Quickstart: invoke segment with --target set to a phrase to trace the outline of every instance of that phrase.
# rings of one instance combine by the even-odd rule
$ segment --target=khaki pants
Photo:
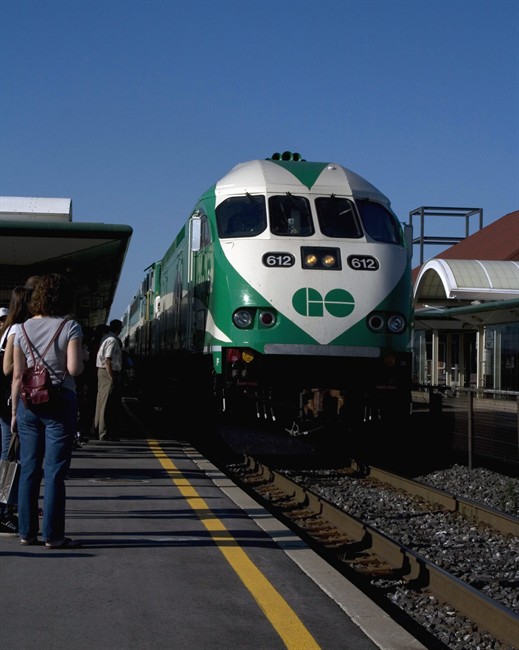
[[[114,420],[110,416],[109,411],[116,411],[110,403],[118,399],[118,373],[115,373],[115,381],[113,382],[105,368],[97,368],[97,375],[98,383],[94,424],[95,429],[98,433],[99,439],[102,439],[114,433],[108,429],[114,425]]]

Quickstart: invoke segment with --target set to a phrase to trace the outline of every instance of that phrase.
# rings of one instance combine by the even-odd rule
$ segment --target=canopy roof
[[[14,219],[0,211],[0,276],[2,280],[0,287],[0,304],[8,306],[12,287],[23,284],[29,276],[57,272],[67,276],[73,284],[76,296],[75,316],[85,324],[94,327],[107,321],[133,230],[127,225],[96,223],[72,223],[69,219],[69,204],[64,202],[60,205],[48,205],[51,211],[51,217],[44,213],[22,215],[19,219]]]
[[[515,261],[439,259],[435,258],[424,264],[415,282],[414,295],[415,304],[440,304],[452,307],[456,306],[453,302],[457,301],[460,305],[477,301],[490,301],[507,300],[519,298],[519,262]]]
[[[27,197],[22,197],[0,196],[0,214],[3,221],[19,221],[39,219],[42,221],[64,221],[68,222],[72,221],[72,200],[67,198]]]
[[[476,329],[484,325],[515,323],[519,322],[519,261],[495,261],[439,259],[435,258],[426,263],[422,268],[415,283],[415,329],[448,329],[455,330],[461,328]]]

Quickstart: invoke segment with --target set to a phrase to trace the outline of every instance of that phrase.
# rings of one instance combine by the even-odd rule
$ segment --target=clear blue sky
[[[163,255],[200,195],[236,163],[287,150],[298,151],[308,160],[338,162],[363,176],[388,195],[401,222],[408,222],[410,211],[426,205],[484,208],[484,226],[519,208],[519,1],[509,0],[0,0],[0,195],[72,198],[74,221],[131,225],[134,231],[110,317],[120,317],[136,291],[146,267]],[[429,234],[464,235],[464,219],[439,219]]]

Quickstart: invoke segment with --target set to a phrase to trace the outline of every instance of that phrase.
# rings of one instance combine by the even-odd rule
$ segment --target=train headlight
[[[378,333],[384,331],[388,332],[391,334],[400,334],[405,331],[407,324],[405,317],[399,313],[393,313],[389,314],[384,312],[372,312],[367,319],[367,323],[370,330]]]
[[[318,261],[318,257],[315,254],[311,253],[307,255],[306,256],[304,260],[304,265],[306,268],[310,268],[315,267]]]
[[[301,248],[301,257],[303,269],[332,270],[341,270],[341,263],[340,252],[339,248],[314,246],[314,247],[305,246]]]
[[[253,314],[251,310],[245,309],[238,309],[233,315],[232,319],[235,326],[241,329],[245,329],[251,326],[253,319]]]
[[[374,313],[374,314],[369,315],[367,322],[370,329],[375,332],[379,332],[383,329],[385,322],[382,316],[379,314]]]
[[[259,316],[259,320],[261,325],[265,327],[270,327],[274,326],[276,322],[276,318],[275,314],[271,311],[260,311]]]
[[[390,332],[394,334],[400,334],[405,330],[406,326],[406,321],[403,315],[399,314],[392,314],[388,319],[387,325]]]

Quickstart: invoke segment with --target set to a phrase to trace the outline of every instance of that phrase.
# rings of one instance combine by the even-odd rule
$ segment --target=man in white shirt
[[[100,440],[116,440],[112,430],[117,424],[116,420],[119,413],[120,399],[120,381],[122,366],[122,347],[118,336],[122,329],[122,321],[115,319],[109,323],[109,331],[102,340],[96,357],[97,375],[98,383],[94,424]]]

